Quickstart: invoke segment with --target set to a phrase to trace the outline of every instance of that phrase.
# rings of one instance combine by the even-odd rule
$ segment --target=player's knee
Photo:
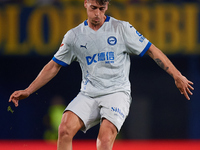
[[[117,134],[117,130],[115,126],[107,120],[103,120],[102,125],[101,125],[99,134],[97,140],[97,145],[98,149],[103,150],[112,150],[112,147],[115,140]]]
[[[72,140],[73,138],[73,134],[71,129],[69,128],[71,127],[63,123],[61,123],[58,129],[58,135],[60,139],[63,138],[66,140]]]
[[[61,123],[58,129],[58,133],[59,135],[58,134],[59,138],[58,136],[59,139],[72,140],[74,136],[78,131],[79,130],[83,127],[84,123],[83,125],[83,122],[79,119],[80,118],[73,113],[74,112],[68,111],[64,113],[62,118]]]
[[[111,136],[107,136],[109,135],[105,136],[102,136],[98,137],[97,142],[97,146],[98,148],[107,150],[112,149],[112,148],[114,141],[113,137]]]
[[[98,143],[98,144],[103,145],[110,145],[108,144],[112,142],[110,141],[112,141],[110,137],[106,136],[102,137],[98,137],[98,141],[97,139]]]

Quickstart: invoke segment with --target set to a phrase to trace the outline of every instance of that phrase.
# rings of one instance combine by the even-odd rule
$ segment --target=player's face
[[[100,26],[104,23],[106,16],[105,18],[105,13],[108,8],[108,2],[107,2],[103,5],[98,4],[96,1],[97,0],[85,0],[84,3],[84,5],[87,10],[88,20],[91,25],[96,26]]]

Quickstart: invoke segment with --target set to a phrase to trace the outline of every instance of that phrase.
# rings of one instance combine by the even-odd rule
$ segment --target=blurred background
[[[15,108],[13,104],[8,102],[9,97],[13,91],[26,88],[35,78],[43,67],[53,56],[58,49],[65,33],[70,29],[81,23],[87,19],[85,9],[83,6],[83,0],[0,0],[0,121],[0,139],[57,139],[57,130],[63,110],[72,99],[76,96],[80,89],[81,75],[81,71],[79,65],[75,62],[67,67],[63,67],[57,76],[50,82],[27,99],[19,102],[19,108]],[[199,0],[112,0],[109,6],[108,14],[118,19],[128,21],[141,33],[148,39],[165,53],[180,71],[184,75],[190,80],[194,82],[195,91],[193,96],[191,96],[191,101],[187,101],[184,96],[180,94],[174,83],[173,78],[160,68],[147,55],[141,58],[137,56],[131,56],[132,65],[130,76],[133,100],[129,115],[120,132],[117,139],[200,139],[200,50],[200,24]],[[99,127],[99,124],[85,134],[78,132],[74,139],[96,139]]]

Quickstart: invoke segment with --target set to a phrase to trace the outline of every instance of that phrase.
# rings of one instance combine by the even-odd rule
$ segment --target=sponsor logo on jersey
[[[120,109],[116,107],[111,107],[111,111],[115,112],[121,116],[123,119],[125,117],[121,110],[122,109]]]
[[[65,44],[61,44],[60,47],[61,47]]]
[[[106,64],[114,63],[114,58],[115,60],[114,56],[114,52],[100,52],[102,53],[95,54],[92,56],[87,56],[86,59],[88,65],[91,65],[92,63],[103,62],[108,63]]]
[[[115,45],[117,43],[117,39],[113,36],[109,37],[107,41],[109,45]]]
[[[86,45],[87,47],[87,42],[85,46],[84,45],[80,45],[81,48],[83,48],[87,49]]]
[[[144,41],[145,37],[140,33],[136,30],[136,34],[140,37],[139,41],[142,43]]]

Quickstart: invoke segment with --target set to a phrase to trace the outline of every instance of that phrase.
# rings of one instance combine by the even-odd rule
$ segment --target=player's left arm
[[[190,91],[195,89],[192,87],[193,83],[194,82],[189,81],[186,77],[181,74],[172,63],[163,52],[156,47],[152,44],[149,49],[146,53],[164,70],[174,78],[175,82],[175,83],[181,94],[185,94],[184,95],[189,101],[190,99],[189,94],[191,95],[194,94]]]

